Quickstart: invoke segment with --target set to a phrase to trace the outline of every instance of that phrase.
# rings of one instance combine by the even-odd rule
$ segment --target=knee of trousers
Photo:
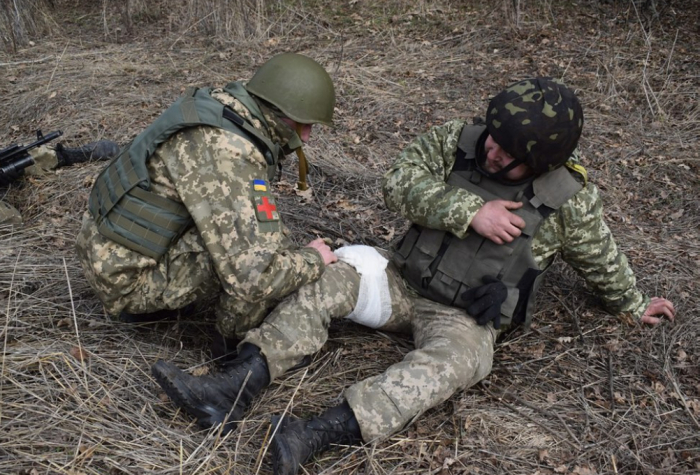
[[[425,349],[428,356],[436,362],[437,367],[445,366],[445,371],[453,373],[455,389],[461,389],[469,387],[475,384],[484,378],[491,372],[493,361],[493,344],[489,341],[481,341],[479,342],[469,342],[469,344],[454,344],[441,348]]]
[[[414,357],[434,367],[434,371],[439,371],[442,376],[456,381],[457,387],[467,387],[477,382],[490,373],[493,360],[495,337],[494,329],[489,325],[479,326],[474,319],[461,312],[449,312],[445,314],[438,314],[434,316],[428,314],[423,318],[415,319],[413,325],[413,335],[417,351]]]

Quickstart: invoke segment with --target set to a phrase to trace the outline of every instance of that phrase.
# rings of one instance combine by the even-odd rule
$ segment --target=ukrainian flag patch
[[[253,180],[253,187],[254,191],[267,191],[267,185],[265,181],[266,180],[257,179]]]

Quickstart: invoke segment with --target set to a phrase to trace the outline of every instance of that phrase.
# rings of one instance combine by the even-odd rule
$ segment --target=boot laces
[[[347,429],[345,422],[337,419],[329,421],[315,416],[311,421],[308,422],[307,427],[311,432],[310,437],[301,440],[310,448],[312,454],[328,449],[332,443],[340,444],[345,443],[352,443],[356,437]]]

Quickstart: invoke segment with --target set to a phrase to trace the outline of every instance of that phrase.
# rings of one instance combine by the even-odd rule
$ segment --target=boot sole
[[[174,365],[160,359],[152,368],[152,374],[158,383],[172,401],[186,412],[197,419],[198,425],[203,428],[208,429],[224,422],[228,413],[209,404],[204,403],[194,395],[188,386],[178,381],[178,376],[181,370]],[[230,420],[222,427],[222,434],[226,434],[236,428],[236,422]]]

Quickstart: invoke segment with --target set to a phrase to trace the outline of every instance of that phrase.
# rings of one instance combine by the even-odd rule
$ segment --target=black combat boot
[[[210,348],[212,358],[217,365],[222,366],[226,366],[227,365],[238,356],[237,347],[241,340],[234,337],[225,337],[217,331],[214,331]],[[287,370],[288,374],[310,365],[312,361],[311,355],[306,355],[298,364]]]
[[[289,415],[280,422],[281,416],[272,416],[272,422],[273,428],[279,426],[275,435],[271,442],[271,448],[273,460],[273,470],[275,475],[295,475],[301,465],[310,459],[312,455],[318,454],[328,449],[331,444],[340,444],[357,445],[361,443],[361,434],[358,422],[348,403],[345,402],[339,406],[328,409],[320,416],[307,420],[302,420]]]
[[[212,340],[210,348],[212,359],[214,359],[217,364],[222,365],[228,364],[238,356],[237,347],[240,342],[239,338],[231,338],[223,336],[222,334],[215,330],[212,336]]]
[[[90,143],[78,148],[66,148],[60,143],[56,146],[55,151],[58,161],[58,167],[69,166],[77,163],[108,160],[114,157],[118,154],[120,149],[117,143],[107,140],[102,140]]]
[[[219,424],[224,424],[221,433],[225,434],[235,429],[253,398],[261,392],[271,381],[266,361],[257,346],[245,342],[238,354],[237,358],[229,363],[217,374],[196,377],[184,372],[171,363],[160,360],[152,367],[152,373],[156,380],[175,404],[197,419],[198,425],[203,428],[209,428]]]

